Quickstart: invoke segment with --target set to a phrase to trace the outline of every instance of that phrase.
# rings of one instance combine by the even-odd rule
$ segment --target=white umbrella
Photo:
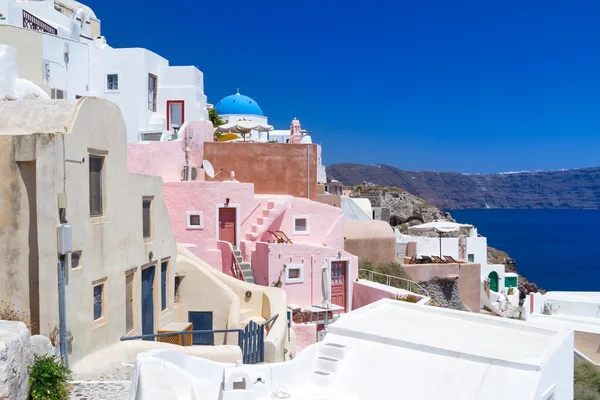
[[[323,297],[322,308],[329,309],[331,305],[331,276],[330,269],[326,260],[323,260],[322,267],[322,293]]]
[[[473,225],[465,224],[460,224],[455,222],[451,222],[446,220],[434,220],[434,221],[422,224],[409,227],[408,230],[414,232],[434,232],[438,233],[440,242],[440,259],[442,256],[442,233],[459,231],[463,227],[472,229]]]
[[[235,121],[232,121],[225,124],[217,127],[215,131],[222,132],[243,133],[243,134],[247,133],[252,130],[257,131],[264,132],[273,130],[273,126],[266,124],[261,124],[255,121],[247,120],[239,120]]]

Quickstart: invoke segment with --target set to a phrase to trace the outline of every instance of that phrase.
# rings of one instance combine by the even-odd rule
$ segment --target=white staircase
[[[326,387],[330,385],[333,379],[335,379],[336,375],[339,371],[342,361],[345,357],[347,352],[347,346],[333,342],[327,342],[320,346],[319,351],[313,365],[313,370],[311,374],[311,380],[316,384],[322,387]]]
[[[283,214],[289,204],[284,200],[271,200],[266,203],[268,204],[261,211],[260,215],[257,219],[255,223],[251,225],[250,231],[246,232],[246,240],[253,241],[258,241],[269,229],[275,220]]]
[[[249,309],[241,309],[240,316],[240,329],[244,329],[246,326],[251,320],[260,325],[265,323],[267,321],[262,316],[258,316],[254,315],[255,310]]]

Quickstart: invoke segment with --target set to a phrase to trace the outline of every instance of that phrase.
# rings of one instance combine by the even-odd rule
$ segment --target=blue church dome
[[[238,91],[235,95],[231,95],[224,98],[216,104],[215,108],[218,114],[223,115],[228,115],[243,114],[263,116],[263,113],[259,105],[250,97],[240,94],[238,89]]]

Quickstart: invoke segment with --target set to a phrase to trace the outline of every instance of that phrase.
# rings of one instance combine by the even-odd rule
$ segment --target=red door
[[[236,208],[219,208],[219,240],[228,241],[234,246],[236,246]]]
[[[340,306],[346,308],[346,271],[347,261],[331,261],[331,291],[332,303]]]

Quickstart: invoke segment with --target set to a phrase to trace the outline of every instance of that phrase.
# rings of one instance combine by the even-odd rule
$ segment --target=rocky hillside
[[[510,208],[557,208],[600,209],[600,167],[571,170],[493,174],[466,174],[447,172],[407,171],[385,165],[371,166],[345,163],[333,165],[327,168],[327,176],[353,186],[368,182],[380,185],[402,188],[434,205],[443,209]]]

